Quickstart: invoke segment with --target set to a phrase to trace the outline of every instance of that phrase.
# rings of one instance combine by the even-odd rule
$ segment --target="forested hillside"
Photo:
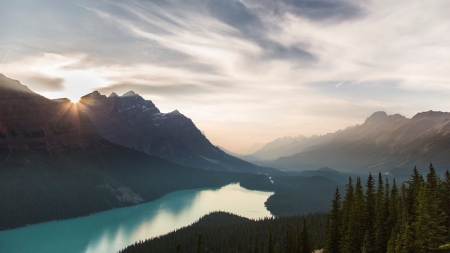
[[[327,215],[324,213],[319,213],[302,216],[298,216],[277,218],[268,218],[255,221],[222,212],[217,212],[208,215],[202,218],[197,222],[190,226],[178,230],[163,236],[137,243],[126,248],[120,253],[152,253],[171,252],[200,253],[207,252],[211,253],[246,252],[263,253],[261,252],[274,253],[302,253],[311,252],[315,249],[322,248],[326,225]]]
[[[326,212],[330,210],[334,191],[337,187],[344,189],[346,183],[337,182],[329,178],[339,178],[346,174],[340,173],[336,171],[311,171],[305,176],[301,176],[282,174],[273,176],[269,179],[266,175],[257,175],[240,180],[240,185],[246,188],[256,190],[265,190],[274,191],[275,193],[269,197],[265,204],[268,210],[275,216],[283,216],[302,215],[317,212]]]
[[[372,175],[367,179],[365,193],[359,177],[354,185],[351,178],[346,188],[345,197],[341,203],[340,192],[336,191],[333,202],[333,206],[329,218],[329,226],[327,231],[325,247],[326,252],[335,253],[358,253],[362,252],[385,253],[411,253],[442,252],[445,244],[449,242],[450,228],[450,172],[446,172],[443,178],[439,177],[431,163],[425,180],[415,167],[409,180],[398,187],[395,181],[391,182],[379,175],[377,185]]]

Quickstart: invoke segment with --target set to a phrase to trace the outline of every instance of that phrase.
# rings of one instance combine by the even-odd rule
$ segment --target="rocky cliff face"
[[[385,171],[396,169],[411,169],[415,166],[426,168],[431,162],[438,168],[443,169],[450,168],[450,113],[430,111],[416,114],[411,120],[399,114],[393,115],[388,115],[384,112],[377,112],[370,116],[363,124],[338,132],[334,138],[325,144],[295,155],[281,158],[274,162],[272,166],[294,169],[300,169],[317,168],[326,166],[342,170]]]
[[[0,160],[13,149],[43,151],[43,152],[52,151],[58,152],[73,147],[85,147],[90,145],[94,141],[98,140],[100,137],[92,126],[88,117],[77,110],[76,106],[67,100],[52,101],[34,93],[25,86],[14,80],[8,78],[0,74]]]
[[[184,165],[203,169],[214,170],[256,172],[266,172],[274,170],[260,167],[231,156],[211,144],[191,120],[176,110],[169,113],[161,113],[151,101],[145,99],[131,91],[119,96],[114,93],[107,97],[95,91],[81,98],[80,103],[80,109],[89,116],[99,134],[104,138],[114,143],[128,147]]]

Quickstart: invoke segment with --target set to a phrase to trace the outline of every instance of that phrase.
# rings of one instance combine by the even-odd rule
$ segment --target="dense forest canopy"
[[[395,179],[390,180],[379,173],[376,179],[370,173],[364,184],[360,177],[349,179],[342,199],[339,187],[335,189],[331,210],[327,213],[320,213],[298,216],[271,218],[254,221],[224,213],[213,213],[204,217],[192,225],[162,236],[139,242],[124,249],[120,253],[163,252],[204,252],[305,253],[320,249],[328,253],[411,253],[450,252],[450,175],[448,171],[440,178],[431,163],[427,174],[424,178],[415,167],[409,179],[398,186]]]
[[[367,179],[365,192],[364,193],[361,179],[357,177],[355,185],[350,177],[346,190],[345,195],[342,201],[339,191],[335,193],[329,219],[324,252],[337,253],[343,252],[348,253],[415,253],[438,252],[448,252],[448,246],[443,246],[448,243],[450,232],[450,174],[447,170],[442,179],[436,172],[434,168],[430,163],[429,171],[425,179],[415,167],[409,180],[398,187],[394,179],[391,183],[379,174],[377,184],[372,176]]]

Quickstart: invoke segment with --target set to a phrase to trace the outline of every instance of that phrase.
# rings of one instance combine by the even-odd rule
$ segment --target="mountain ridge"
[[[336,132],[336,136],[329,141],[319,146],[291,156],[282,157],[273,162],[271,166],[287,169],[300,170],[321,167],[332,167],[340,170],[351,171],[388,171],[394,169],[409,169],[417,166],[425,169],[431,163],[442,169],[448,168],[450,160],[446,157],[450,154],[450,139],[448,138],[450,123],[450,113],[429,111],[418,113],[409,119],[399,114],[388,115],[384,112],[375,112],[365,120],[363,124],[359,125]]]
[[[151,100],[146,100],[132,91],[125,93],[126,96],[106,96],[95,91],[80,98],[81,110],[89,116],[96,130],[103,138],[114,143],[141,151],[148,154],[157,156],[182,165],[210,170],[227,171],[237,171],[255,173],[261,173],[276,172],[276,170],[255,165],[232,156],[212,144],[195,125],[192,120],[176,110],[169,113],[161,113]]]
[[[73,218],[111,209],[140,203],[153,200],[173,191],[209,187],[219,187],[232,182],[236,182],[250,176],[249,174],[202,170],[173,163],[158,157],[112,143],[102,138],[95,130],[89,118],[78,109],[78,105],[66,99],[50,100],[33,92],[19,82],[0,75],[0,204],[0,230],[13,228],[46,221]]]

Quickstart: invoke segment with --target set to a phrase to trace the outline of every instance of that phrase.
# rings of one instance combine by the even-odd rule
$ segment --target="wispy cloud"
[[[268,141],[279,136],[305,134],[320,134],[362,122],[371,111],[384,110],[409,116],[418,111],[431,110],[448,110],[450,105],[447,98],[450,88],[450,35],[447,30],[450,25],[448,11],[450,4],[447,0],[424,1],[420,0],[378,1],[332,0],[234,0],[114,1],[104,2],[80,1],[75,4],[59,2],[8,1],[0,3],[0,23],[9,25],[0,27],[0,54],[2,61],[0,72],[20,80],[31,88],[49,97],[78,96],[96,90],[121,93],[131,89],[154,101],[162,111],[179,110],[194,120],[213,142],[230,149],[236,149],[256,141]]]

